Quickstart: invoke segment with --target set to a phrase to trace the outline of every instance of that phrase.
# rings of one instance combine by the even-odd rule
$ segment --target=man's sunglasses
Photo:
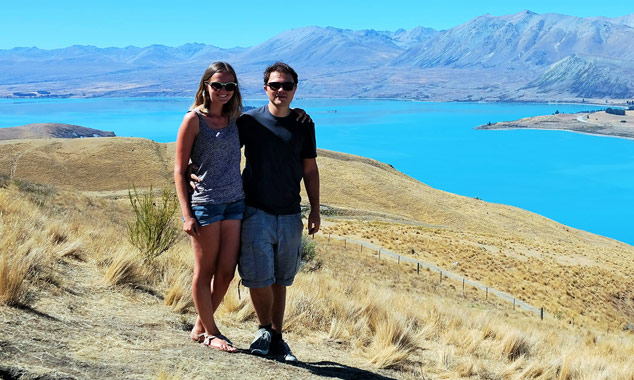
[[[277,91],[281,88],[285,90],[286,91],[290,91],[294,89],[296,85],[295,83],[291,82],[268,82],[267,85],[269,87],[273,90]]]
[[[221,90],[224,87],[226,91],[234,91],[237,87],[237,83],[233,82],[225,82],[227,83],[219,82],[207,82],[207,84],[217,91]]]

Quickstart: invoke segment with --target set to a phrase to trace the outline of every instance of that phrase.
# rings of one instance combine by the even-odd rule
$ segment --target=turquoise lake
[[[614,138],[585,135],[562,131],[516,130],[492,131],[474,130],[477,125],[538,115],[598,109],[600,106],[566,104],[477,103],[445,103],[380,100],[298,99],[292,105],[305,108],[316,122],[317,142],[320,148],[366,156],[390,164],[399,170],[435,188],[487,201],[520,207],[574,227],[634,244],[634,229],[630,223],[634,212],[634,141]],[[0,128],[39,122],[59,122],[112,131],[119,136],[145,137],[160,142],[174,142],[178,127],[192,99],[174,98],[93,99],[50,99],[28,100],[0,99]],[[265,104],[266,100],[246,100],[245,105],[257,106]]]

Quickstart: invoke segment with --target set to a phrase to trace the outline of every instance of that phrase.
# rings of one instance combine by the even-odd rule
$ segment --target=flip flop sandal
[[[192,335],[191,331],[190,333],[190,337],[192,341],[197,343],[201,343],[204,341],[205,337],[205,333],[196,334]],[[196,336],[196,338],[193,338],[193,336]]]
[[[225,341],[229,346],[234,347],[235,347],[231,340],[222,334],[219,334],[215,336]]]
[[[220,351],[227,352],[235,352],[222,349],[218,347],[212,346],[211,343],[214,339],[218,339],[222,340],[230,347],[234,348],[234,345],[226,338],[221,334],[215,335],[205,334],[205,338],[202,344],[208,347],[213,348]]]

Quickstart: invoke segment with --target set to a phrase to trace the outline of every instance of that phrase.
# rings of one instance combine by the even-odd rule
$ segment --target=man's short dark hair
[[[268,84],[269,77],[272,72],[278,72],[292,75],[295,84],[299,83],[298,82],[298,76],[294,69],[287,64],[279,61],[271,65],[266,68],[264,72],[264,85]]]

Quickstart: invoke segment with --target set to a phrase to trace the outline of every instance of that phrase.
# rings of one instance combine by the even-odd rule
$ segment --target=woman
[[[235,272],[239,248],[241,219],[244,211],[244,196],[240,171],[240,146],[236,121],[242,110],[241,96],[235,71],[228,63],[216,62],[207,68],[201,79],[193,106],[185,116],[179,129],[176,144],[174,179],[184,222],[183,229],[191,238],[195,258],[192,290],[194,302],[198,316],[190,335],[191,339],[221,351],[236,352],[231,341],[222,335],[214,319],[214,313],[224,296]],[[191,159],[199,167],[195,174],[199,180],[190,202],[188,191],[187,167]]]

